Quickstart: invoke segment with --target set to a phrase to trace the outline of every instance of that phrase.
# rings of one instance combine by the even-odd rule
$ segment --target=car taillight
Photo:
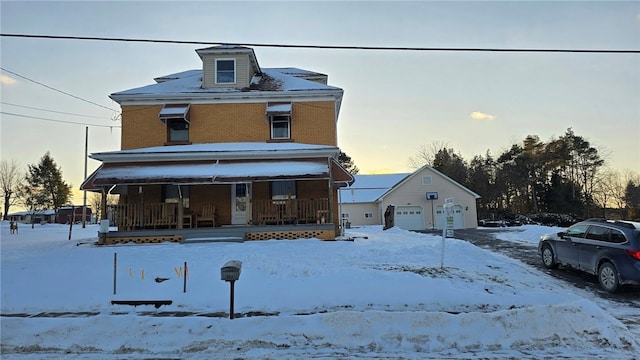
[[[626,251],[630,256],[636,260],[640,260],[640,250],[636,250],[628,249]]]

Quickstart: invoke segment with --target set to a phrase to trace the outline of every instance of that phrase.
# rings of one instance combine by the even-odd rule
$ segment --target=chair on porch
[[[198,214],[196,216],[196,227],[200,227],[202,222],[203,223],[208,224],[210,221],[212,227],[215,227],[215,205],[211,204],[207,204],[203,206],[202,211]]]

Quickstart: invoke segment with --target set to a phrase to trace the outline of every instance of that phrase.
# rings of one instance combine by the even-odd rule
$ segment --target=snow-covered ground
[[[280,240],[239,243],[220,243],[94,246],[97,226],[74,226],[70,242],[68,225],[21,226],[19,234],[10,236],[7,222],[1,222],[1,331],[2,359],[138,359],[147,358],[212,359],[288,359],[311,358],[334,359],[465,359],[469,358],[510,359],[566,358],[577,359],[605,358],[632,359],[640,357],[640,344],[637,337],[596,303],[544,273],[457,239],[447,239],[444,248],[444,267],[441,267],[442,237],[393,229],[385,231],[379,226],[350,229],[347,234],[355,241]],[[242,260],[241,278],[235,283],[235,320],[222,317],[229,312],[230,284],[220,280],[220,267],[229,260]],[[112,305],[111,300],[171,300],[173,304],[160,307]],[[550,227],[526,226],[521,229],[535,241],[543,233],[550,232]],[[185,287],[185,262],[188,269]]]

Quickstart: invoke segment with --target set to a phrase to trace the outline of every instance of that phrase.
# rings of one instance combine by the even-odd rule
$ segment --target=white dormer
[[[254,51],[250,48],[238,46],[228,46],[224,45],[195,50],[203,62],[202,88],[229,88],[241,90],[250,86],[251,81],[254,76],[261,73]]]

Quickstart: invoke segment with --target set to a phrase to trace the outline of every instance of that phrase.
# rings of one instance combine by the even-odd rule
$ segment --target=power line
[[[53,119],[38,117],[31,116],[27,115],[11,113],[2,111],[0,111],[0,114],[13,116],[26,118],[40,120],[62,123],[80,125],[97,127],[112,128],[121,128],[121,126],[117,125],[101,125],[93,124],[78,122],[69,121]]]
[[[18,107],[35,110],[49,112],[67,115],[86,117],[100,119],[107,119],[104,117],[94,116],[88,115],[71,113],[58,111],[27,106],[9,103],[0,101],[0,105],[1,104]]]
[[[111,111],[117,112],[118,111],[97,103],[85,99],[66,92],[47,85],[34,80],[24,76],[8,70],[2,67],[0,67],[1,70],[29,81],[55,91],[74,98],[91,104]]]
[[[165,43],[172,44],[201,45],[222,45],[239,46],[262,47],[293,48],[322,49],[351,50],[371,50],[394,51],[437,51],[460,52],[525,52],[548,53],[611,53],[634,54],[640,53],[640,50],[608,49],[550,49],[504,48],[466,48],[424,47],[392,47],[370,46],[350,46],[328,45],[273,44],[265,43],[240,43],[218,42],[187,41],[151,39],[98,37],[49,35],[18,34],[0,33],[0,36],[7,37],[35,38],[50,39],[83,40],[127,42]]]

